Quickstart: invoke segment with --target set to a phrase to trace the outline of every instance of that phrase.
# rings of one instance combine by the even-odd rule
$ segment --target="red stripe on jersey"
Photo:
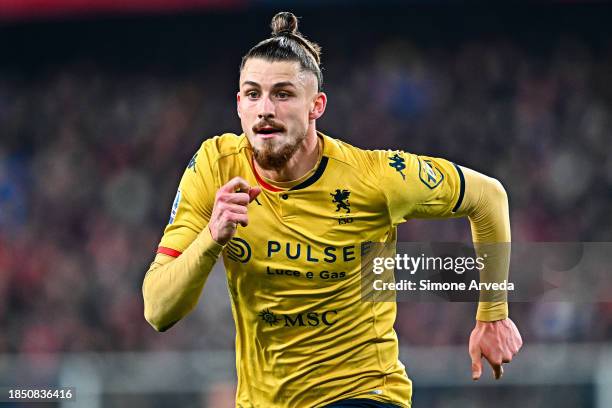
[[[176,258],[182,254],[182,252],[169,248],[160,246],[157,250],[157,253],[160,253],[171,256]]]
[[[254,162],[253,161],[251,162],[254,173],[254,174],[259,184],[266,189],[270,191],[277,192],[284,191],[281,189],[273,186],[265,182],[258,173],[255,166]]]

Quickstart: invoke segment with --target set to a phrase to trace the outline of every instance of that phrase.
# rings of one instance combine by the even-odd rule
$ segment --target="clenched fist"
[[[216,194],[215,201],[211,217],[208,226],[213,239],[221,245],[225,245],[234,235],[238,224],[242,226],[248,226],[247,206],[252,201],[261,193],[261,187],[252,187],[243,179],[239,177],[235,177],[220,188]]]
[[[482,365],[481,358],[483,357],[488,361],[492,368],[495,379],[500,379],[503,374],[503,369],[502,364],[508,364],[518,352],[522,346],[523,342],[519,330],[511,319],[507,318],[502,320],[491,322],[487,322],[477,321],[476,325],[471,334],[469,342],[469,352],[472,363],[472,376],[473,380],[478,380],[482,373]]]

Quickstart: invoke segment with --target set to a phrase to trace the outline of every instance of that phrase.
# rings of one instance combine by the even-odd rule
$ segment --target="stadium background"
[[[215,267],[197,310],[166,334],[155,333],[144,321],[140,286],[167,219],[181,172],[202,140],[225,131],[240,132],[234,106],[239,59],[251,45],[269,35],[267,24],[276,11],[288,9],[301,17],[301,31],[323,46],[324,77],[330,104],[318,128],[364,148],[393,148],[444,157],[500,179],[510,196],[513,241],[612,241],[612,43],[611,6],[562,2],[499,6],[413,1],[403,7],[394,1],[364,2],[298,2],[296,8],[272,1],[29,1],[0,3],[0,386],[64,385],[77,387],[77,403],[31,405],[35,406],[132,407],[232,407],[234,379],[233,326],[222,268]],[[466,343],[473,324],[474,304],[401,303],[396,324],[404,361],[415,386],[414,407],[612,407],[612,305],[607,303],[512,303],[511,315],[521,330],[526,346],[499,383],[488,378],[472,384]],[[458,220],[405,223],[400,229],[400,241],[469,240],[468,223]]]

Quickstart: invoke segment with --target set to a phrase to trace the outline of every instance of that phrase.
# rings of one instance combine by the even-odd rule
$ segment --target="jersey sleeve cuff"
[[[197,238],[200,242],[202,246],[203,251],[213,256],[218,257],[225,246],[220,244],[213,239],[209,229],[207,225],[198,236]]]
[[[508,306],[507,302],[479,302],[477,311],[476,316],[476,320],[481,321],[488,322],[506,319],[509,315],[508,310]]]

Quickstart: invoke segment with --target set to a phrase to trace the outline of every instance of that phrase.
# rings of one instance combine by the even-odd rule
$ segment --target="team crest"
[[[345,210],[345,213],[350,213],[350,204],[348,200],[350,195],[350,191],[345,189],[336,189],[334,193],[329,193],[332,197],[332,203],[336,204],[336,212],[338,212],[342,209]]]
[[[419,159],[419,175],[420,179],[428,188],[433,189],[439,185],[443,181],[444,177],[440,170],[439,170],[431,160],[423,159]]]

